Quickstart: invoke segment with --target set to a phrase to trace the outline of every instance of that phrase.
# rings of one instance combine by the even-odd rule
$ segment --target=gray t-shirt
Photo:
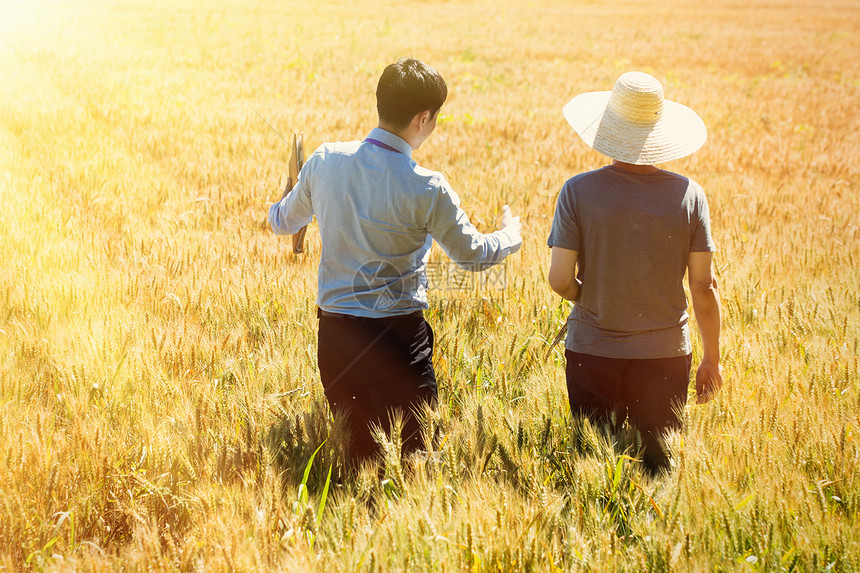
[[[570,314],[566,348],[578,353],[615,358],[646,359],[682,356],[691,352],[687,307],[683,281],[690,252],[711,252],[716,250],[710,232],[708,205],[703,190],[696,182],[671,172],[661,171],[646,175],[630,173],[612,165],[570,178],[560,191],[548,245],[578,251],[577,277],[583,284]]]

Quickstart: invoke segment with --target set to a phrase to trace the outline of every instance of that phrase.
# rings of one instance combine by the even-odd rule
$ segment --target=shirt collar
[[[398,136],[390,132],[380,128],[373,128],[367,137],[384,143],[396,149],[396,150],[410,158],[412,157],[412,148],[410,144]]]

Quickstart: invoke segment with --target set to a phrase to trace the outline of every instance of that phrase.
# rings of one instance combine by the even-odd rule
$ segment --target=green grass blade
[[[332,465],[330,465],[325,483],[316,517],[318,525],[320,523],[325,506],[328,492],[331,480]]]
[[[305,468],[302,480],[299,486],[298,495],[300,503],[305,503],[308,497],[307,490],[307,483],[309,476],[315,457],[327,440],[324,440],[317,448],[310,457]]]

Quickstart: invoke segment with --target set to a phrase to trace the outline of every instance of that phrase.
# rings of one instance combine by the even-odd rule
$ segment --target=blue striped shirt
[[[412,148],[404,139],[376,127],[367,137],[385,146],[366,141],[322,144],[305,163],[294,189],[281,200],[270,207],[269,222],[275,234],[290,235],[309,223],[315,214],[319,223],[322,247],[319,270],[317,303],[322,310],[366,317],[390,317],[428,308],[426,267],[434,238],[451,259],[467,270],[483,270],[502,261],[507,255],[519,249],[521,241],[516,233],[504,229],[487,235],[478,232],[460,207],[460,200],[442,174],[422,168],[412,158]]]

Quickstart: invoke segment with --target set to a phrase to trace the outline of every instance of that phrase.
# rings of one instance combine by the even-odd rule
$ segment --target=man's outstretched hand
[[[513,216],[513,215],[508,205],[503,205],[502,225],[503,229],[509,230],[520,236],[522,227],[519,216]]]
[[[697,404],[703,404],[709,402],[723,386],[722,370],[718,362],[707,362],[703,361],[697,371],[696,378]]]

